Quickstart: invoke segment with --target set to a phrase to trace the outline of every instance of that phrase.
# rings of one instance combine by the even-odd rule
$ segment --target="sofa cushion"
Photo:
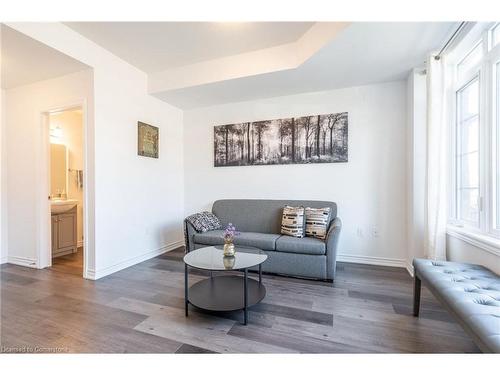
[[[193,237],[195,242],[195,243],[207,245],[223,245],[224,243],[223,234],[224,236],[224,231],[222,230],[211,230],[213,231],[201,232],[195,233]]]
[[[283,209],[281,229],[281,234],[288,235],[294,237],[300,238],[304,237],[304,207],[297,207],[285,206]]]
[[[280,233],[283,208],[286,205],[295,207],[299,206],[316,208],[331,207],[330,216],[330,220],[335,219],[337,210],[336,203],[325,201],[291,200],[272,200],[250,199],[225,199],[215,201],[212,208],[212,212],[218,217],[223,228],[230,222],[234,224],[239,231],[245,232],[268,233]]]
[[[276,242],[276,251],[283,252],[304,254],[317,255],[325,255],[326,249],[325,242],[319,239],[311,237],[298,238],[287,236],[281,236]]]
[[[278,234],[272,234],[248,232],[242,232],[237,236],[235,237],[234,242],[237,245],[255,247],[264,250],[275,250],[275,246],[276,240],[281,236]],[[195,243],[207,245],[223,245],[224,243],[223,235],[224,231],[220,230],[214,230],[209,232],[193,234]]]

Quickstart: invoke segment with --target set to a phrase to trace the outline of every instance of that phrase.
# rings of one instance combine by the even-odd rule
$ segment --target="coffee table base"
[[[266,289],[264,285],[258,281],[247,277],[247,303],[245,307],[245,277],[232,275],[230,276],[217,276],[206,279],[196,283],[189,287],[187,302],[201,309],[211,311],[225,312],[229,311],[242,310],[258,303],[266,296]],[[245,325],[247,318],[247,314],[245,314]]]

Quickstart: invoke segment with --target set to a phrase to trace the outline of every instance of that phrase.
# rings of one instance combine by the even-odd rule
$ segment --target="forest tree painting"
[[[348,112],[330,114],[242,123],[214,126],[214,167],[283,164],[330,163],[348,162]]]

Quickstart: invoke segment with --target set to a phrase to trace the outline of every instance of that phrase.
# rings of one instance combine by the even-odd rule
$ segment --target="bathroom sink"
[[[72,199],[55,199],[51,200],[51,213],[54,214],[60,214],[68,211],[72,209],[78,204],[78,200]]]

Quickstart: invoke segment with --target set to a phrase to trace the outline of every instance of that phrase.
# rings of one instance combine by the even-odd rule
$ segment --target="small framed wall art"
[[[138,124],[138,155],[148,157],[155,158],[159,158],[159,128],[139,121]]]

